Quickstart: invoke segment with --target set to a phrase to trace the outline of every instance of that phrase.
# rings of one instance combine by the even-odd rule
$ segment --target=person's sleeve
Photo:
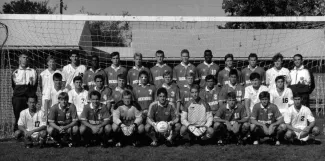
[[[17,72],[17,70],[16,70],[11,74],[11,78],[12,88],[15,89],[16,84],[14,80],[15,76],[15,72]]]
[[[103,120],[106,121],[106,120],[110,120],[111,116],[110,118],[110,113],[108,109],[104,107],[101,107],[105,109],[104,111],[103,109]]]
[[[222,84],[220,85],[224,84],[221,82],[223,81],[222,72],[220,72],[222,71],[218,72],[217,80],[217,84]]]
[[[130,76],[131,78],[131,70],[129,70],[127,76],[127,83],[128,85],[132,85],[133,81],[132,83]]]
[[[194,67],[195,76],[194,80],[198,81],[200,79],[199,76],[197,68]]]
[[[211,108],[205,101],[203,104],[205,106],[206,110],[206,120],[207,120],[205,125],[206,127],[210,127],[212,125],[213,121],[213,117],[212,113]]]
[[[241,71],[237,70],[238,76],[238,80],[239,78],[238,82],[241,83],[243,82],[242,75]]]
[[[50,122],[54,123],[56,118],[55,113],[55,106],[52,106],[50,109],[49,115],[48,118],[48,122]]]
[[[223,86],[220,91],[219,93],[220,95],[219,100],[223,100],[222,101],[226,100],[227,90],[226,86]]]
[[[262,73],[261,79],[262,77],[262,83],[264,84],[266,81],[266,73],[264,69],[263,68],[261,73]]]
[[[180,91],[179,87],[177,87],[176,90],[176,96],[175,94],[176,99],[176,103],[179,102],[181,102]],[[175,106],[176,106],[176,105],[175,104]]]
[[[51,92],[51,88],[47,88],[42,90],[45,90],[45,93],[43,97],[44,100],[51,100],[50,94]]]
[[[265,80],[266,78],[265,82],[267,86],[268,85],[270,84],[270,76],[269,72],[271,71],[267,70],[266,73],[266,77]]]
[[[178,80],[177,73],[177,65],[174,69],[173,67],[173,73],[172,71],[173,75],[172,73],[173,77],[173,80],[177,81]]]
[[[120,109],[118,108],[114,110],[113,113],[113,122],[118,125],[123,122],[120,120]]]
[[[181,113],[181,121],[182,125],[186,126],[187,128],[190,124],[187,119],[189,119],[187,117],[188,113],[184,111]]]
[[[17,122],[18,126],[25,126],[26,124],[25,120],[27,119],[24,119],[25,115],[24,117],[23,111],[21,111],[19,116],[18,123]]]
[[[170,112],[172,120],[171,120],[175,125],[179,120],[178,113],[176,109],[176,104],[175,106],[172,102],[171,105],[172,107]]]
[[[134,122],[135,124],[140,125],[142,122],[142,112],[136,108],[135,109],[135,118]]]
[[[244,99],[250,99],[249,93],[248,90],[249,90],[248,87],[250,86],[247,86],[244,91],[245,91],[244,94]]]
[[[71,93],[72,91],[71,89],[68,93],[69,99],[68,103],[69,101],[69,103],[73,103],[73,98]]]
[[[88,79],[88,72],[86,72],[88,71],[84,72],[82,80],[83,80],[83,85],[88,85],[89,80]],[[90,81],[92,81],[91,79]]]
[[[314,90],[316,85],[315,84],[315,78],[313,72],[311,70],[307,69],[310,75],[311,82],[310,80],[311,83],[310,84],[309,94],[311,94]]]
[[[307,85],[310,85],[311,83],[311,79],[310,74],[307,69],[305,69],[306,81]]]
[[[253,107],[253,109],[251,115],[251,119],[252,119],[256,120],[258,115],[258,108],[259,104],[255,104]]]
[[[147,118],[148,124],[152,125],[155,121],[154,120],[154,114],[156,111],[154,107],[154,105],[157,103],[155,102],[154,102],[150,104],[148,111],[148,117]]]
[[[270,98],[270,103],[273,103],[274,102],[274,98],[272,90],[269,90]]]
[[[44,113],[41,109],[40,112],[41,117],[40,122],[40,128],[42,126],[46,126],[46,118]]]
[[[293,93],[291,89],[289,88],[288,87],[289,92],[288,97],[288,104],[292,104],[290,105],[294,104],[293,97]]]
[[[66,67],[67,66],[64,66],[62,72],[62,78],[63,76],[62,80],[67,81],[68,75],[67,71],[65,70],[67,70]]]
[[[290,84],[292,80],[291,79],[290,72],[287,68],[286,81],[286,82]]]
[[[88,121],[88,108],[86,107],[84,107],[82,111],[80,116],[80,120],[84,121]]]
[[[285,111],[283,118],[284,116],[284,122],[287,124],[291,124],[291,113],[289,108],[287,111],[286,109],[286,113]]]
[[[243,105],[241,108],[241,112],[240,110],[241,114],[240,112],[241,118],[248,118],[248,115],[245,107]]]
[[[310,122],[314,122],[315,120],[315,118],[309,108],[307,112],[306,111],[307,116],[307,120]]]

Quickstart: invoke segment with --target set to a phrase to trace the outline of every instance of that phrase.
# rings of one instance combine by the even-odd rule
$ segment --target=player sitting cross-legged
[[[40,148],[44,147],[45,140],[46,136],[46,119],[43,111],[39,109],[38,110],[36,106],[37,100],[37,96],[35,95],[33,96],[28,96],[27,103],[28,108],[22,111],[21,110],[20,116],[18,120],[18,129],[15,133],[15,138],[19,139],[19,138],[23,136],[24,137],[25,147],[27,148],[31,148],[33,144],[33,142],[39,142]]]
[[[125,90],[122,94],[122,101],[120,101],[114,105],[113,118],[113,123],[112,127],[113,131],[115,134],[115,138],[117,141],[116,147],[121,147],[128,140],[132,142],[133,146],[138,146],[139,142],[138,141],[139,135],[143,134],[144,130],[144,126],[142,123],[142,116],[141,107],[136,102],[132,100],[132,92],[128,90]]]
[[[112,129],[111,124],[109,124],[111,117],[109,110],[105,105],[100,103],[101,95],[98,91],[92,91],[89,95],[90,101],[91,103],[85,106],[81,114],[80,119],[82,124],[80,126],[80,133],[83,138],[85,142],[85,147],[89,147],[91,139],[92,140],[100,140],[100,143],[102,147],[106,147],[107,146],[108,138],[110,134]]]
[[[167,100],[167,90],[164,88],[159,88],[157,92],[158,101],[156,101],[150,104],[147,121],[147,123],[145,127],[146,132],[151,139],[152,139],[151,146],[157,146],[159,140],[165,140],[167,146],[171,146],[174,145],[174,141],[175,137],[179,134],[180,127],[181,127],[180,123],[178,123],[179,119],[178,111],[173,103]]]
[[[286,129],[286,125],[284,124],[283,117],[280,112],[277,106],[271,103],[270,102],[270,95],[268,92],[264,91],[259,94],[259,98],[261,102],[254,105],[253,110],[251,116],[251,130],[252,136],[255,140],[253,144],[255,145],[259,144],[260,138],[265,137],[265,136],[272,137],[275,141],[275,145],[280,145],[280,140],[279,142],[280,136],[284,133]]]
[[[69,97],[67,93],[65,92],[61,92],[58,96],[59,103],[54,105],[50,108],[50,112],[48,118],[49,125],[48,129],[47,129],[50,136],[56,141],[58,149],[62,147],[62,143],[66,143],[70,136],[72,142],[68,144],[71,148],[71,146],[75,146],[77,142],[77,135],[79,134],[78,119],[77,111],[75,105],[68,103]]]
[[[305,141],[311,142],[309,143],[314,143],[319,144],[319,141],[314,140],[313,136],[314,137],[320,134],[320,130],[319,129],[315,124],[315,118],[312,113],[310,109],[302,104],[302,96],[299,94],[295,93],[293,97],[294,99],[294,105],[290,106],[284,116],[284,120],[287,126],[288,131],[287,131],[285,135],[285,139],[291,142],[297,141],[301,140],[301,143],[306,143]]]
[[[194,143],[195,140],[202,141],[212,138],[214,131],[212,127],[213,118],[212,113],[210,107],[204,100],[199,97],[199,93],[200,89],[198,85],[194,84],[191,88],[190,92],[191,92],[192,99],[182,108],[181,119],[182,126],[180,131],[180,135],[183,137],[187,134],[189,134],[190,140],[190,145]],[[200,142],[203,143],[205,142]]]
[[[250,126],[248,122],[249,118],[246,111],[245,107],[239,102],[237,101],[235,92],[229,92],[227,95],[227,103],[221,106],[214,117],[214,128],[217,134],[220,136],[220,140],[218,140],[218,145],[222,145],[225,143],[222,141],[231,141],[232,138],[235,138],[237,141],[237,145],[243,144],[242,138],[246,137],[247,133],[249,130]]]

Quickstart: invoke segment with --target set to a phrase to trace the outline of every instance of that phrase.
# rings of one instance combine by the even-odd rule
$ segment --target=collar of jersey
[[[205,87],[205,91],[209,92],[215,90],[215,87],[210,90],[209,90],[207,86]]]
[[[226,108],[227,110],[231,110],[228,103],[227,102]],[[235,109],[239,108],[238,107],[237,104],[234,108]]]
[[[165,105],[161,104],[158,100],[157,103],[158,101],[158,106],[162,107],[166,107],[168,104],[167,100],[166,99],[166,104]]]
[[[204,63],[204,64],[210,67],[211,66],[215,63],[212,61],[209,65],[205,60]]]
[[[100,91],[100,92],[105,90],[105,87],[101,88],[103,89],[98,89],[96,85],[94,88],[96,91]]]
[[[99,71],[103,69],[99,68],[94,71],[93,70],[91,67],[89,70],[95,73],[99,72]]]
[[[27,67],[24,69],[20,66],[19,65],[19,69],[22,70],[31,70],[31,68],[29,67]]]
[[[139,67],[135,66],[133,66],[133,69],[138,70],[138,71],[144,68],[144,66]]]
[[[121,65],[120,64],[117,68],[113,63],[111,66],[112,69],[116,70],[120,69]]]
[[[300,70],[304,69],[304,66],[302,65],[297,69],[296,65],[294,68],[294,70]]]
[[[182,66],[186,68],[192,65],[189,61],[188,65],[186,65],[182,62],[180,63],[181,65]]]
[[[166,64],[165,62],[163,65],[159,65],[158,63],[155,65],[161,68],[167,65]]]
[[[60,102],[58,105],[60,110],[64,110],[63,109],[60,104]],[[70,109],[69,108],[69,103],[65,109],[66,110]]]
[[[95,109],[92,104],[93,103],[90,103],[90,107],[93,111]],[[101,109],[101,106],[99,105],[98,109]]]
[[[228,71],[232,70],[228,67],[223,68],[227,71]],[[234,68],[233,67],[233,69],[234,69]]]
[[[228,83],[228,86],[234,89],[235,89],[238,84],[236,83],[233,87],[233,85],[230,84],[232,83]]]
[[[252,71],[255,71],[256,70],[258,66],[257,67],[257,64],[255,68],[251,68],[250,64],[249,66],[248,64],[248,69]]]
[[[262,102],[260,105],[262,109],[268,109],[270,105],[270,102],[267,107],[264,107],[262,104]]]

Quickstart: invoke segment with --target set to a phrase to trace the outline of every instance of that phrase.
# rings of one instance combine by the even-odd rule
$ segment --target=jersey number
[[[283,98],[283,103],[288,103],[288,98]]]
[[[304,121],[304,116],[301,116],[301,121]]]

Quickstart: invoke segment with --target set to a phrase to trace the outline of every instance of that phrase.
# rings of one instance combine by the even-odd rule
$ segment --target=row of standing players
[[[96,70],[96,62],[98,65],[98,57],[92,57],[93,66],[83,74],[84,81],[92,77],[94,80],[86,82],[83,86],[92,90],[96,90],[102,93],[100,99],[108,108],[122,99],[122,93],[126,87],[126,80],[130,85],[139,84],[139,80],[141,85],[135,85],[132,95],[140,107],[145,117],[148,112],[149,106],[155,99],[156,90],[155,86],[149,84],[150,79],[154,78],[153,82],[158,81],[159,87],[163,87],[167,89],[167,99],[175,105],[176,111],[180,112],[191,98],[191,94],[190,87],[196,82],[197,78],[201,78],[200,85],[204,82],[203,88],[200,93],[201,98],[206,101],[215,115],[220,103],[225,103],[226,95],[231,91],[235,91],[237,99],[241,102],[244,98],[245,88],[239,84],[240,72],[237,70],[231,69],[233,58],[231,54],[226,55],[225,59],[227,67],[218,73],[219,67],[212,62],[212,53],[208,51],[205,52],[205,62],[201,64],[196,68],[192,65],[188,63],[189,54],[187,50],[183,50],[181,54],[182,58],[182,63],[175,67],[173,71],[167,65],[162,63],[164,56],[162,51],[157,51],[156,55],[158,64],[149,71],[147,68],[136,66],[132,68],[141,74],[138,74],[131,69],[128,73],[126,78],[123,69],[119,64],[119,53],[111,53],[113,65],[103,72],[97,66]],[[83,66],[78,65],[78,54],[71,54],[72,63],[63,68],[62,77],[67,83],[65,90],[69,92],[69,101],[77,106],[77,111],[79,118],[84,109],[83,105],[87,104],[88,94],[81,94],[86,92],[82,87],[82,82],[80,70]],[[42,107],[46,110],[56,102],[51,97],[51,93],[53,96],[53,86],[57,96],[59,89],[54,87],[59,83],[53,76],[54,85],[50,86],[43,90],[43,99]],[[250,64],[247,69],[251,72],[259,72],[260,80],[264,80],[263,73],[266,73],[253,65],[253,71],[250,68],[254,62],[256,63],[257,57],[254,53],[249,56]],[[217,82],[224,82],[217,85],[224,85],[221,91],[218,86],[214,86],[215,79],[218,74],[217,80],[224,76],[221,80],[227,80]],[[141,65],[142,54],[135,54],[136,65]],[[106,81],[111,87],[115,83],[119,85],[111,90],[107,87],[103,88]],[[276,67],[277,61],[282,61],[283,57],[278,54],[274,62]],[[69,71],[69,67],[73,69],[73,64],[77,66],[74,72]],[[308,79],[300,79],[303,84],[308,83]],[[175,74],[177,85],[172,82],[170,78],[175,78]],[[283,80],[290,82],[290,74]],[[249,105],[251,111],[251,105],[257,99],[253,98]],[[43,71],[41,74],[42,86],[46,81],[42,77]],[[247,87],[250,82],[250,79],[244,82]],[[76,78],[72,80],[72,84],[68,82],[71,77]],[[255,97],[261,92],[255,91]],[[51,66],[51,59],[49,59],[49,69]],[[75,77],[77,73],[80,77]],[[212,74],[207,77],[206,74]],[[115,81],[114,76],[118,78]],[[114,70],[109,73],[110,69]],[[216,68],[211,68],[215,65]],[[163,76],[156,76],[160,74]],[[15,76],[12,77],[14,81]],[[249,76],[250,74],[245,74]]]

